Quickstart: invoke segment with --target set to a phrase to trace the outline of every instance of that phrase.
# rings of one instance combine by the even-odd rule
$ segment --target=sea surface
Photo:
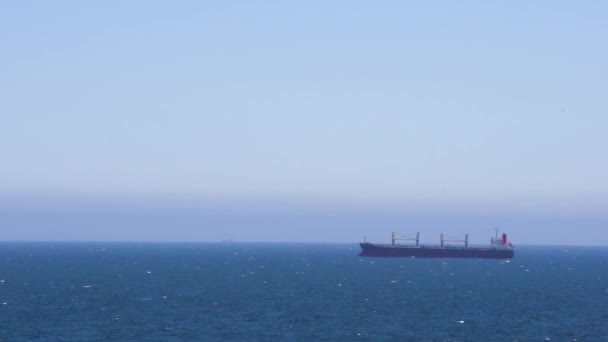
[[[181,341],[307,340],[502,341],[608,341],[608,247],[552,247],[516,246],[516,256],[511,261],[359,257],[357,244],[168,243],[149,243],[1,242],[0,247],[0,341],[36,340],[40,341],[139,340]]]

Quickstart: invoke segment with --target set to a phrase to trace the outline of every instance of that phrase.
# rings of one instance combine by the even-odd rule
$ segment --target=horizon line
[[[234,245],[239,244],[296,244],[319,245],[357,245],[361,242],[329,241],[295,241],[291,240],[279,241],[246,241],[198,240],[113,240],[109,239],[93,240],[24,240],[6,240],[0,239],[0,243],[140,243],[144,244],[148,243],[155,244],[161,243],[176,244],[198,243],[211,244]],[[534,243],[519,243],[514,244],[515,248],[520,247],[608,247],[608,245],[592,244],[564,244],[546,243],[542,244]],[[471,244],[471,246],[479,246],[482,244]]]

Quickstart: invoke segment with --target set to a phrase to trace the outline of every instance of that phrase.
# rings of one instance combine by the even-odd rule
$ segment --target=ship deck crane
[[[442,234],[441,232],[440,237],[441,247],[444,247],[444,242],[460,242],[464,243],[466,249],[467,247],[468,249],[468,240],[469,236],[468,232],[467,235],[466,233],[464,239],[446,239],[443,232]]]
[[[393,232],[392,233],[391,238],[392,242],[392,246],[395,246],[395,241],[399,240],[403,241],[404,240],[412,241],[416,241],[416,245],[418,248],[419,244],[419,240],[420,234],[421,233],[417,232],[415,237],[411,237],[403,235],[398,235],[397,233]]]

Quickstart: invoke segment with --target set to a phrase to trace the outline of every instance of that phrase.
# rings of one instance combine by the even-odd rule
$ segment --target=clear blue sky
[[[172,3],[157,1],[17,1],[0,3],[0,192],[5,213],[14,213],[10,201],[25,196],[33,203],[40,199],[119,198],[132,204],[141,199],[204,199],[205,203],[268,203],[268,208],[291,200],[292,206],[332,208],[376,208],[375,218],[382,219],[382,210],[420,212],[466,212],[472,222],[493,211],[501,214],[479,224],[480,232],[490,231],[512,213],[541,220],[564,216],[563,237],[549,242],[567,242],[569,228],[584,236],[575,242],[608,244],[602,233],[607,228],[608,182],[608,62],[608,4],[596,1],[456,1],[306,1],[302,2],[242,1],[183,1]],[[8,234],[8,238],[145,239],[135,227],[128,235],[105,236],[97,231],[69,230],[62,233],[23,223],[23,229]],[[526,223],[510,223],[523,241],[542,242],[553,225]],[[286,229],[261,227],[248,239],[285,240],[305,238]],[[224,236],[210,228],[194,235],[172,234],[159,228],[158,239],[212,239]],[[317,239],[337,240],[352,233],[347,227],[322,221],[326,228]],[[373,228],[382,236],[392,229]],[[427,221],[420,219],[417,224],[423,232]],[[363,225],[355,234],[367,232]]]

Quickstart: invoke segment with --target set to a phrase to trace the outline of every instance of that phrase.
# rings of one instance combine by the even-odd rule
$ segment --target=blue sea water
[[[2,242],[0,246],[0,341],[34,340],[164,340],[393,340],[428,341],[608,341],[608,247],[547,247],[517,246],[515,258],[509,261],[484,260],[388,258],[366,258],[358,256],[358,246],[352,244],[140,243],[50,243]]]

